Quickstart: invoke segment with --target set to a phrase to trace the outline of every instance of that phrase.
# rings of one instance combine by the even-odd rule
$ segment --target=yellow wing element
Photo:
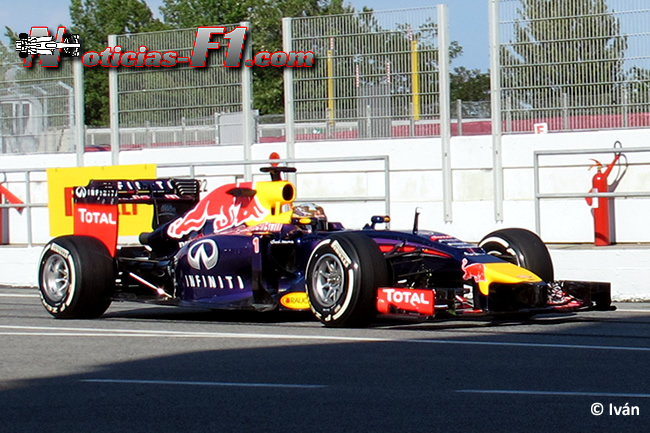
[[[485,265],[485,272],[486,282],[479,282],[479,288],[481,293],[488,296],[489,290],[489,285],[493,283],[513,284],[524,283],[535,283],[543,281],[539,277],[530,271],[510,263],[489,263]]]
[[[466,258],[462,260],[461,267],[464,272],[463,279],[468,280],[473,279],[479,286],[481,294],[485,295],[489,295],[489,285],[495,283],[508,284],[531,283],[537,283],[542,281],[537,275],[528,270],[510,263],[473,263],[469,264]]]

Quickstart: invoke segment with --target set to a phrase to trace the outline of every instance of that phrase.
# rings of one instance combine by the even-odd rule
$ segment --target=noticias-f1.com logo
[[[81,54],[81,44],[79,35],[65,33],[65,27],[58,27],[55,37],[49,35],[48,27],[32,27],[29,36],[22,32],[16,43],[16,50],[24,60],[23,67],[31,67],[33,56],[38,55],[41,67],[57,67],[61,54],[70,57],[81,57],[81,63],[87,67],[101,66],[106,67],[171,67],[185,63],[190,67],[201,68],[206,66],[209,51],[225,48],[223,67],[237,68],[241,65],[248,68],[255,66],[260,67],[313,67],[315,55],[312,51],[276,51],[272,53],[268,51],[260,51],[250,58],[242,60],[247,30],[245,26],[237,27],[229,32],[222,26],[209,26],[207,27],[197,27],[191,55],[182,57],[175,51],[160,52],[148,49],[144,44],[133,51],[123,50],[122,46],[107,47],[101,51],[89,51]],[[213,40],[215,36],[220,40]]]
[[[65,27],[59,27],[55,36],[51,36],[47,27],[32,27],[29,35],[26,33],[20,33],[15,45],[15,49],[24,60],[23,67],[30,67],[32,62],[33,55],[38,55],[40,63],[42,67],[57,67],[59,62],[59,58],[61,54],[67,57],[79,57],[81,54],[81,41],[79,35],[73,34],[65,33]]]

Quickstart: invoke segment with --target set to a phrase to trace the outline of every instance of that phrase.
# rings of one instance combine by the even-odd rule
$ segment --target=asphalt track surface
[[[91,321],[55,320],[44,311],[34,289],[0,288],[0,432],[528,432],[635,432],[650,431],[650,304],[618,304],[618,311],[534,318],[525,322],[473,320],[414,323],[382,322],[368,329],[341,330],[324,328],[307,314],[263,314],[211,312],[115,302],[103,318]],[[603,415],[592,415],[602,407]]]

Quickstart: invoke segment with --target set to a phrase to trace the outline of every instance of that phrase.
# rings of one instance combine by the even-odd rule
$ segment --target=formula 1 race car
[[[62,42],[56,42],[52,36],[37,36],[31,37],[26,33],[20,33],[18,38],[15,43],[15,49],[21,58],[25,58],[29,55],[52,55],[56,49],[62,49],[62,55],[69,57],[76,57],[80,56],[80,51],[81,47],[79,35],[75,34],[65,34],[63,38]]]
[[[326,327],[366,326],[379,315],[425,319],[440,315],[450,317],[506,314],[517,315],[611,308],[610,283],[556,281],[548,249],[536,234],[522,229],[502,229],[489,234],[477,245],[467,243],[445,234],[419,229],[417,212],[412,231],[399,231],[377,228],[390,222],[389,216],[374,216],[362,230],[345,230],[341,223],[329,221],[321,207],[311,203],[295,204],[296,191],[293,184],[282,179],[282,173],[296,171],[290,167],[265,167],[261,170],[271,174],[272,181],[240,182],[221,186],[199,199],[199,181],[192,179],[118,180],[95,180],[74,190],[74,234],[55,238],[45,246],[40,260],[39,279],[41,299],[47,311],[57,318],[94,318],[103,315],[113,300],[131,300],[157,304],[206,307],[211,309],[284,310],[311,310]],[[154,208],[153,231],[139,235],[141,245],[117,246],[118,205],[124,203],[151,204]]]

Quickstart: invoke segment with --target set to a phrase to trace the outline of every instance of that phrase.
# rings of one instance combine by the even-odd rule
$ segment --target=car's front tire
[[[307,290],[312,310],[316,317],[328,327],[356,327],[368,325],[376,317],[376,298],[377,288],[387,284],[388,272],[386,261],[373,239],[358,233],[342,233],[330,236],[319,243],[313,250],[308,263],[306,272]]]
[[[544,281],[550,282],[554,280],[554,268],[550,254],[544,242],[540,239],[538,235],[525,229],[517,228],[508,228],[495,231],[487,235],[480,241],[479,246],[484,249],[487,253],[526,269],[534,273]]]
[[[100,316],[107,310],[111,303],[111,298],[115,285],[114,261],[104,244],[96,238],[87,236],[61,236],[50,241],[44,248],[39,265],[39,286],[42,303],[48,312],[57,318],[95,318]]]

